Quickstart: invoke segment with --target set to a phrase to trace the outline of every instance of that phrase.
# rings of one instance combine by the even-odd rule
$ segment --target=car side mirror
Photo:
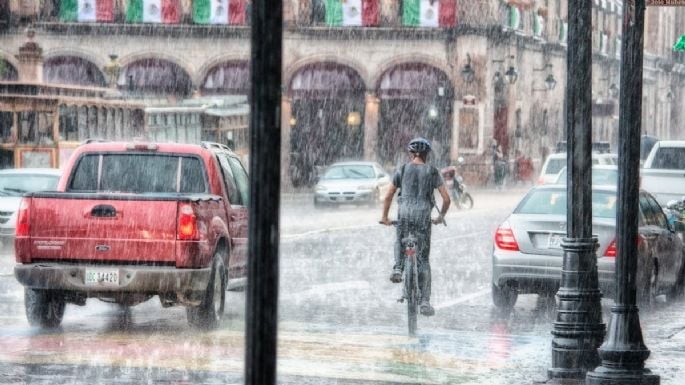
[[[386,174],[384,173],[380,173],[382,174],[379,174],[377,178],[380,179],[386,176]]]
[[[674,231],[677,232],[685,232],[685,222],[679,221],[675,221],[673,225]]]

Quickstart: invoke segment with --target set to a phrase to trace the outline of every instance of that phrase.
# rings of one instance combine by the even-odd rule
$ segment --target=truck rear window
[[[660,147],[657,151],[653,160],[651,168],[658,169],[685,169],[685,148],[674,148]]]
[[[204,170],[200,159],[193,157],[172,155],[150,154],[127,154],[87,154],[78,161],[67,191],[97,191],[143,193],[207,193],[207,188]]]

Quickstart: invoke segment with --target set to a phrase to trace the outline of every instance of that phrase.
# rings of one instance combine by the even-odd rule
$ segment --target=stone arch
[[[152,56],[145,56],[132,60],[127,60],[123,62],[117,85],[121,90],[140,94],[189,96],[194,88],[191,75],[184,67],[176,62],[165,59]]]
[[[17,81],[19,77],[18,70],[15,64],[14,64],[4,56],[0,56],[0,81]]]
[[[43,81],[47,83],[102,87],[106,86],[106,78],[98,65],[91,61],[80,56],[66,55],[53,55],[44,59],[43,66]]]
[[[0,48],[0,60],[4,60],[5,62],[9,64],[16,70],[18,70],[19,66],[19,64],[13,54]]]
[[[368,72],[362,64],[354,60],[334,55],[314,55],[296,61],[286,66],[283,77],[282,83],[289,87],[295,74],[303,68],[320,63],[334,63],[351,68],[353,70],[358,74],[363,81],[365,88],[368,89],[370,84],[369,79]]]
[[[217,63],[213,66],[206,69],[204,75],[197,84],[202,94],[229,94],[248,95],[251,87],[250,68],[250,63],[246,60],[225,60]]]
[[[385,66],[375,81],[375,92],[380,102],[378,136],[376,152],[380,161],[390,166],[397,165],[405,159],[405,148],[408,141],[417,136],[425,137],[433,143],[433,161],[438,164],[449,164],[452,142],[454,98],[454,85],[448,73],[426,60],[396,60],[393,65]]]
[[[294,186],[305,186],[313,184],[319,170],[337,161],[348,159],[358,159],[363,152],[363,147],[366,83],[359,73],[353,68],[335,61],[324,61],[305,64],[288,76],[288,92],[291,102],[291,118],[289,122],[291,128],[290,149],[290,176]]]
[[[194,86],[198,85],[194,82],[197,78],[197,72],[195,68],[191,63],[179,56],[178,56],[156,51],[142,51],[124,55],[118,58],[118,61],[122,68],[122,69],[133,62],[144,59],[157,59],[167,61],[173,63],[183,69],[186,74],[188,74]]]
[[[105,64],[109,61],[108,58],[97,55],[89,51],[71,47],[69,48],[58,48],[48,49],[44,51],[44,61],[55,57],[68,56],[78,57],[84,60],[92,63],[99,68],[103,68]]]
[[[452,75],[453,70],[447,62],[427,55],[417,54],[399,55],[379,66],[379,70],[375,72],[369,81],[370,89],[378,90],[379,83],[384,74],[390,69],[406,63],[414,63],[427,65],[439,70],[445,74],[449,80],[452,88],[456,88],[456,85]]]
[[[201,85],[203,80],[206,78],[207,74],[211,69],[220,64],[226,62],[245,62],[249,63],[250,59],[249,55],[221,54],[223,55],[218,55],[204,62],[197,70],[193,79],[195,85],[196,84]]]

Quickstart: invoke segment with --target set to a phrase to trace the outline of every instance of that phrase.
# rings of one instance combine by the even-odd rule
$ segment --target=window
[[[79,161],[69,185],[69,191],[96,191],[130,193],[201,193],[207,192],[205,173],[202,163],[199,159],[191,157],[181,157],[168,155],[128,154],[86,154]]]
[[[226,191],[229,201],[233,205],[243,205],[243,200],[236,183],[236,179],[234,175],[227,155],[223,154],[218,154],[217,158],[220,164],[224,179]]]
[[[248,206],[249,202],[249,190],[250,188],[249,179],[245,170],[243,166],[238,159],[232,156],[228,156],[228,162],[230,167],[233,174],[242,203],[243,206]]]

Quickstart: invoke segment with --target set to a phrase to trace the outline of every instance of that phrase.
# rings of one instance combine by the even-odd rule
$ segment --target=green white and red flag
[[[405,26],[428,27],[452,27],[456,25],[456,0],[403,0],[403,23]]]
[[[136,23],[152,23],[175,24],[179,23],[181,18],[181,13],[180,0],[129,0],[126,15],[127,22]]]
[[[62,21],[93,22],[112,22],[114,19],[114,0],[62,0],[60,4],[60,11],[59,16]]]
[[[676,43],[673,48],[673,51],[678,52],[685,52],[685,35],[682,35]]]
[[[325,19],[327,24],[333,26],[377,26],[379,22],[379,0],[326,0],[326,12]]]
[[[224,24],[241,25],[246,23],[246,0],[194,0],[192,10],[193,21],[198,24]]]

